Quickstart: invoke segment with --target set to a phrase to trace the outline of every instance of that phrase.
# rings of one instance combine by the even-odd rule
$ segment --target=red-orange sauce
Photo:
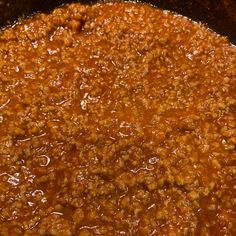
[[[236,229],[236,77],[236,49],[226,40],[205,27],[190,20],[143,4],[127,3],[104,3],[91,6],[76,4],[57,9],[50,14],[38,14],[2,31],[0,37],[0,235],[77,235],[81,236],[98,235],[236,235]]]

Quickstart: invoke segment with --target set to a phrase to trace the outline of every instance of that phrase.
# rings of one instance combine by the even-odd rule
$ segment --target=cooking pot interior
[[[228,37],[232,43],[236,44],[236,0],[189,0],[185,1],[181,0],[142,0],[138,2],[146,2],[156,6],[160,8],[174,11],[179,14],[186,16],[196,21],[200,21],[206,24],[215,31],[220,34]],[[49,0],[45,1],[37,0],[0,0],[0,27],[3,27],[7,25],[11,24],[16,21],[20,17],[26,17],[36,12],[48,12],[56,7],[66,3],[77,2],[83,3],[90,4],[97,2],[97,0],[82,0],[78,1],[72,0]]]

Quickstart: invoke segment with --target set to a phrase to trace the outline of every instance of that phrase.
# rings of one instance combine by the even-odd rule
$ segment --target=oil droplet
[[[36,190],[32,192],[32,196],[35,196],[33,197],[38,196],[43,196],[44,194],[45,193],[41,190]]]
[[[150,163],[148,164],[152,164],[152,165],[156,163],[158,163],[156,162],[160,159],[157,157],[154,157],[150,158],[148,162]]]
[[[49,165],[51,160],[49,156],[45,155],[42,155],[38,157],[40,158],[39,161],[39,166],[44,167]]]

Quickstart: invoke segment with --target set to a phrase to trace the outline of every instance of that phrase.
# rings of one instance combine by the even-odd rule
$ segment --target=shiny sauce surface
[[[90,6],[71,4],[55,10],[50,14],[38,14],[0,32],[0,231],[0,235],[53,235],[57,236],[124,235],[236,235],[236,50],[227,40],[203,26],[183,17],[142,4],[128,3],[103,3]]]

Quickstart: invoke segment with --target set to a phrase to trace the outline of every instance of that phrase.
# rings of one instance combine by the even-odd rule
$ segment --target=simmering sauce
[[[203,26],[183,17],[142,4],[130,3],[103,3],[90,6],[77,4],[67,5],[48,14],[38,14],[1,31],[0,38],[0,235],[53,235],[57,236],[124,235],[236,235],[236,49],[227,40]]]

